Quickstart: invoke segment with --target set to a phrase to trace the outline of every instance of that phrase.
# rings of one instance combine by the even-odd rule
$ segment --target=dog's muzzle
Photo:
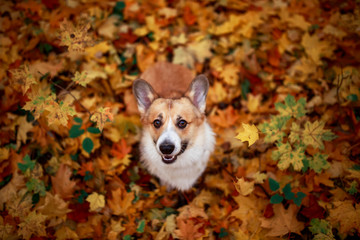
[[[175,148],[175,147],[173,144],[165,142],[166,143],[161,144],[160,146],[160,150],[162,154],[162,161],[167,164],[170,164],[176,161],[177,157],[183,153],[186,149],[188,144],[187,142],[182,143],[180,151],[178,154],[174,155],[171,154]]]

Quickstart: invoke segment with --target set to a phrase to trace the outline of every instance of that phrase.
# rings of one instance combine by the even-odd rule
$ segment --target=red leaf
[[[263,214],[265,218],[272,218],[270,217],[274,216],[274,212],[272,204],[269,203],[266,207],[264,211],[264,214]]]
[[[325,210],[319,205],[315,196],[313,195],[309,195],[309,207],[306,207],[301,210],[301,214],[302,214],[308,218],[310,219],[315,218],[319,218],[323,219],[324,218]]]
[[[185,6],[184,9],[184,13],[183,17],[186,24],[190,26],[194,24],[195,24],[196,20],[197,20],[195,15],[192,12],[189,6]]]
[[[68,208],[72,210],[72,212],[67,213],[67,217],[72,220],[76,222],[86,222],[88,217],[93,214],[89,212],[89,202],[85,202],[82,204],[77,203],[75,204],[70,204]]]

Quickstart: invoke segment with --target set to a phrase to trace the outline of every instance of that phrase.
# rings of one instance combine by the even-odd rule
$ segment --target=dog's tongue
[[[166,163],[171,163],[175,160],[176,156],[177,155],[164,155],[163,157],[163,161]]]

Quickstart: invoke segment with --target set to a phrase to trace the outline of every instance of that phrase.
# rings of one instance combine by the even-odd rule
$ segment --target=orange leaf
[[[127,154],[131,152],[131,146],[127,146],[125,139],[121,139],[118,143],[114,143],[110,152],[113,156],[119,159],[123,159]]]
[[[183,17],[185,22],[187,25],[191,25],[195,24],[196,20],[197,20],[195,15],[192,12],[189,6],[185,6],[184,9],[184,13]]]
[[[56,177],[51,176],[51,180],[52,184],[55,194],[58,194],[61,198],[66,199],[70,199],[73,195],[74,187],[76,186],[76,182],[70,180],[72,173],[71,169],[66,165],[65,164],[61,164],[55,176]]]
[[[113,214],[116,215],[125,215],[129,207],[130,208],[132,205],[132,201],[134,200],[135,196],[134,197],[134,192],[129,192],[129,193],[119,188],[117,189],[112,191],[112,199],[107,200],[107,203],[111,210],[112,209],[113,210]]]
[[[87,171],[92,173],[94,170],[93,166],[93,162],[85,162],[87,163],[83,163],[81,166],[81,168],[78,172],[78,174],[82,175],[80,176],[85,176]]]
[[[268,60],[269,64],[275,67],[278,67],[280,63],[281,56],[280,52],[279,52],[277,47],[275,47],[269,51],[268,54]]]

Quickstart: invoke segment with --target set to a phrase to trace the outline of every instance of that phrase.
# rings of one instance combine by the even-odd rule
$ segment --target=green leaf
[[[88,130],[87,131],[94,134],[98,134],[101,133],[100,129],[99,129],[95,127],[90,127],[86,129]]]
[[[282,202],[283,201],[283,197],[278,194],[276,194],[272,196],[270,200],[270,203],[273,204],[278,204]]]
[[[317,173],[321,173],[322,171],[323,170],[328,169],[330,166],[329,162],[327,161],[328,155],[324,154],[317,153],[313,156],[312,160],[310,157],[309,164],[310,169],[312,169]]]
[[[123,239],[124,240],[131,240],[131,235],[127,234],[129,235],[125,235]]]
[[[250,91],[250,83],[248,79],[245,79],[245,81],[241,83],[241,97],[242,95],[244,99],[247,100],[247,95]]]
[[[271,190],[273,191],[277,191],[280,187],[279,183],[275,180],[271,178],[269,178],[269,185]]]
[[[92,153],[90,152],[92,151],[94,146],[93,141],[89,138],[85,138],[83,141],[82,146],[84,150],[88,153]]]
[[[83,122],[83,120],[81,118],[77,117],[76,118],[75,116],[74,121],[80,124],[81,126]]]
[[[222,228],[220,229],[219,238],[223,238],[229,235],[228,234],[228,233],[225,228]]]
[[[144,219],[140,221],[136,230],[137,232],[142,233],[144,232],[145,226],[146,223]]]
[[[332,235],[332,230],[331,226],[329,222],[323,219],[313,218],[312,220],[311,218],[309,230],[314,234],[318,234],[321,233],[327,235]]]
[[[355,180],[353,181],[352,181],[349,188],[346,188],[346,190],[349,194],[354,195],[358,192],[357,186],[358,188],[358,184]]]
[[[296,205],[299,206],[301,205],[302,200],[306,195],[305,193],[301,192],[297,192],[297,198],[296,196],[293,200]]]
[[[305,103],[306,105],[306,101],[304,98],[300,98],[296,103],[295,97],[289,94],[285,99],[285,104],[281,103],[275,103],[275,107],[278,112],[279,112],[280,116],[294,117],[294,118],[298,119],[306,114]]]
[[[34,205],[38,203],[40,199],[40,197],[39,193],[35,193],[34,195],[33,193],[32,200],[32,204]]]
[[[78,196],[76,200],[81,204],[85,202],[83,201],[88,197],[88,193],[82,189],[80,191],[80,195]]]
[[[351,169],[353,170],[360,171],[360,165],[358,164],[354,164],[356,165],[353,165]]]
[[[25,155],[23,159],[24,163],[18,163],[18,168],[24,173],[25,173],[27,169],[33,170],[35,166],[36,163],[35,160],[31,160],[29,155]]]
[[[284,188],[282,190],[285,196],[285,199],[288,200],[293,200],[295,198],[295,194],[292,192],[291,191],[291,186],[289,182],[288,184],[286,184]]]
[[[44,182],[40,180],[33,178],[31,178],[26,184],[26,186],[29,192],[33,192],[34,194],[39,193],[42,197],[46,195],[46,191]]]
[[[81,136],[85,131],[82,129],[80,129],[81,125],[73,125],[69,131],[69,137],[71,138],[75,138]]]
[[[359,100],[357,95],[355,94],[351,94],[347,96],[347,99],[354,102]]]
[[[93,179],[93,175],[90,175],[92,174],[88,171],[85,172],[84,181],[88,181],[92,179]]]
[[[0,182],[0,189],[8,183],[9,183],[12,178],[12,174],[10,174],[6,176],[3,180],[3,181]]]

